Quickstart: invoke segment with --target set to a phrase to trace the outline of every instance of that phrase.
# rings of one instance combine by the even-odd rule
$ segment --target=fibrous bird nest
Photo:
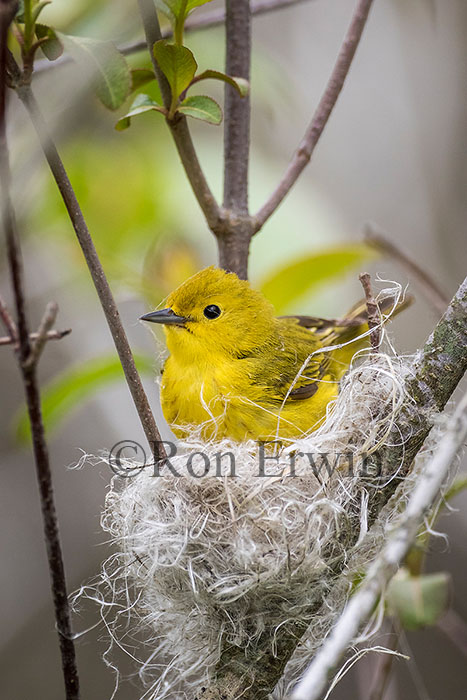
[[[120,644],[128,629],[143,631],[146,657],[141,663],[140,675],[147,688],[144,697],[153,699],[194,697],[193,689],[208,685],[214,672],[222,673],[222,663],[254,662],[256,656],[282,659],[284,634],[303,637],[271,698],[283,697],[304,663],[320,643],[343,606],[358,573],[365,569],[380,547],[385,533],[399,511],[412,477],[400,481],[397,497],[375,519],[369,518],[368,499],[376,484],[380,489],[398,474],[380,475],[368,472],[372,452],[386,443],[404,397],[404,384],[411,362],[388,354],[366,357],[343,378],[340,393],[320,427],[296,443],[279,449],[278,455],[266,450],[263,476],[257,443],[205,443],[193,436],[170,461],[178,476],[165,466],[158,471],[147,467],[131,480],[114,479],[108,494],[102,524],[118,551],[104,565],[97,595],[113,642]],[[235,464],[235,476],[231,475],[232,457]]]

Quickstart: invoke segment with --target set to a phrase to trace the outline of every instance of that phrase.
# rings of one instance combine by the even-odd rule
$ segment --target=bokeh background
[[[346,85],[312,161],[292,193],[251,244],[250,279],[258,287],[297,261],[310,260],[309,285],[302,285],[294,297],[276,282],[274,300],[282,310],[339,317],[361,294],[357,273],[364,268],[386,280],[397,280],[418,298],[412,308],[391,325],[390,334],[398,351],[409,354],[422,344],[438,316],[406,270],[389,258],[369,258],[361,247],[363,230],[369,221],[432,273],[450,297],[467,270],[466,215],[466,60],[467,6],[464,0],[376,0]],[[75,237],[21,104],[11,96],[9,126],[15,201],[24,250],[30,322],[37,325],[47,300],[59,301],[59,328],[72,327],[73,333],[61,342],[49,342],[40,367],[49,424],[50,450],[69,588],[74,591],[98,573],[101,561],[112,553],[98,522],[111,474],[104,466],[73,468],[83,453],[97,454],[123,438],[145,443],[126,387],[116,364],[112,341]],[[168,436],[158,403],[157,377],[164,348],[137,319],[187,276],[216,260],[216,247],[188,186],[162,116],[152,113],[139,117],[126,132],[116,132],[113,125],[126,109],[111,114],[98,103],[75,64],[39,71],[33,87],[54,133],[115,294],[159,424]],[[1,473],[0,504],[1,580],[0,695],[11,700],[58,700],[63,694],[33,460],[20,416],[24,410],[22,388],[10,348],[0,349]],[[275,185],[307,125],[328,78],[355,2],[351,0],[311,0],[253,20],[252,133],[250,195],[252,211],[257,209]],[[386,698],[465,698],[465,656],[437,627],[407,634],[413,663],[399,661]],[[54,0],[42,18],[65,33],[114,40],[119,45],[142,37],[136,3],[125,0]],[[460,494],[437,526],[448,537],[434,540],[426,567],[431,571],[448,570],[452,576],[452,606],[461,620],[467,618],[465,535],[465,496]],[[83,698],[109,698],[114,688],[114,677],[102,661],[106,632],[99,624],[77,641]],[[222,196],[222,129],[191,121],[193,136],[214,193]],[[222,28],[187,34],[186,44],[193,50],[201,68],[223,68],[224,39]],[[346,677],[332,696],[367,698],[375,661],[366,658]],[[356,259],[334,279],[320,268],[318,254],[354,249]],[[74,622],[77,632],[99,623],[98,609],[90,604]],[[122,680],[116,697],[122,700],[141,697],[137,679]],[[0,293],[12,303],[2,241]],[[128,59],[133,67],[150,67],[144,52]],[[222,92],[209,84],[209,93],[222,99]],[[313,285],[318,268],[325,281]],[[204,11],[223,5],[215,0]]]

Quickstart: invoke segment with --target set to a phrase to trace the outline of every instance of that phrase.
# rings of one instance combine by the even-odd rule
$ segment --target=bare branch
[[[185,27],[185,32],[193,32],[218,26],[224,24],[226,14],[224,8],[221,8],[197,14],[187,20]],[[292,6],[312,1],[313,0],[258,0],[252,3],[251,12],[253,16],[260,15],[283,9],[286,9]],[[65,54],[53,62],[44,59],[36,62],[34,73],[36,74],[45,72],[56,67],[71,63],[72,59],[69,55]],[[144,39],[117,47],[123,55],[131,55],[143,51],[147,49],[147,43]],[[169,38],[173,36],[173,30],[169,27],[161,31],[161,38]]]
[[[73,329],[66,329],[62,331],[55,330],[49,331],[45,334],[45,341],[54,340],[59,340],[65,337],[71,333]],[[18,342],[11,338],[11,336],[4,336],[0,338],[0,346],[11,345],[16,345]],[[29,337],[30,343],[38,339],[39,335],[37,332],[29,333]]]
[[[35,365],[24,366],[31,350],[26,314],[21,251],[16,229],[15,215],[10,196],[10,173],[5,121],[7,40],[8,28],[17,7],[17,2],[0,2],[0,178],[2,222],[7,242],[7,256],[17,315],[19,350],[19,365],[23,381],[31,430],[37,478],[39,489],[53,601],[61,655],[63,673],[67,700],[79,700],[79,682],[68,600],[65,573],[53,492],[50,464],[41,411],[40,396]]]
[[[128,340],[122,324],[119,312],[83,215],[72,186],[65,169],[30,86],[26,85],[17,85],[16,89],[18,96],[24,105],[38,134],[45,156],[64,202],[87,264],[109,326],[140,421],[151,448],[161,460],[166,456],[155,420],[137,370]]]
[[[397,571],[417,535],[419,527],[426,512],[436,499],[453,463],[467,436],[467,393],[448,422],[446,430],[433,457],[417,480],[413,493],[396,529],[391,535],[385,547],[369,569],[361,585],[351,598],[339,620],[321,648],[292,695],[292,700],[318,700],[326,686],[329,676],[357,634],[362,622],[368,618],[388,583]]]
[[[219,231],[223,220],[223,214],[212,193],[200,165],[186,120],[183,115],[176,114],[174,119],[167,119],[178,153],[195,196],[209,226],[213,232]],[[139,9],[146,37],[146,43],[166,108],[170,105],[171,98],[169,86],[156,61],[153,51],[154,42],[163,39],[156,10],[153,0],[138,0]]]
[[[373,0],[358,0],[349,28],[345,37],[332,73],[312,120],[300,144],[275,191],[255,216],[255,232],[259,231],[267,220],[276,210],[290,190],[308,163],[321,136],[336,103],[347,76],[369,15]]]
[[[373,295],[371,285],[371,278],[369,273],[362,273],[358,276],[364,290],[367,305],[368,325],[370,332],[370,340],[373,353],[378,353],[381,340],[381,320],[378,305]]]
[[[437,283],[431,275],[419,265],[408,255],[386,237],[376,232],[372,227],[367,227],[364,238],[365,242],[380,252],[391,257],[399,263],[409,276],[413,277],[420,287],[426,297],[440,314],[444,313],[449,302],[449,297],[442,291]]]
[[[241,97],[233,87],[225,84],[224,129],[224,207],[237,215],[248,215],[248,177],[250,134],[250,96]],[[226,0],[226,74],[250,80],[251,46],[251,19],[250,0]]]
[[[54,302],[50,302],[47,306],[44,314],[38,329],[37,336],[32,344],[30,353],[24,364],[25,368],[29,369],[37,364],[43,349],[47,341],[47,336],[55,322],[58,312],[58,305]]]

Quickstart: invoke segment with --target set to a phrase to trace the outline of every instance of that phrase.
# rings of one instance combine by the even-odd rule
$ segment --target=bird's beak
[[[169,325],[173,325],[184,326],[187,320],[187,318],[176,315],[173,310],[169,308],[164,309],[155,311],[144,315],[139,318],[142,320],[155,323],[159,323]]]

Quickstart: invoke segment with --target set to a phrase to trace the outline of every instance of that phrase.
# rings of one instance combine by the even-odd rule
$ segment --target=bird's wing
[[[283,316],[278,318],[287,319],[295,319],[300,326],[316,331],[324,337],[330,331],[336,338],[342,334],[346,333],[346,329],[357,328],[367,323],[368,319],[368,313],[366,300],[359,300],[347,313],[343,319],[325,319],[318,317],[298,315],[294,316]],[[388,296],[378,302],[378,307],[381,314],[387,314],[394,310],[394,315],[399,313],[413,303],[413,297],[409,295],[405,295],[405,297],[399,301],[396,296]]]
[[[320,352],[324,344],[318,334],[300,325],[296,319],[288,318],[277,319],[278,334],[273,349],[269,346],[264,352],[260,350],[256,357],[250,357],[253,370],[250,376],[253,384],[261,388],[263,396],[274,403],[280,403],[307,399],[313,396],[319,388],[319,383],[329,371],[330,364],[332,360],[330,353]]]

